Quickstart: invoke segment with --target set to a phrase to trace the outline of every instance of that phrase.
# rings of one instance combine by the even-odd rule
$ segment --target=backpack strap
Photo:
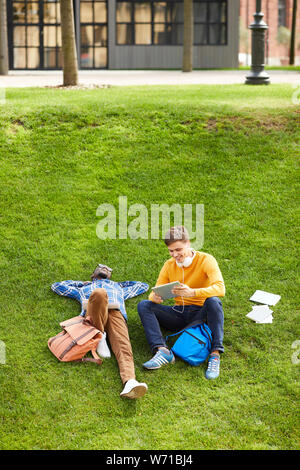
[[[206,324],[204,323],[202,323],[201,326],[202,332],[203,330],[206,334],[210,342],[211,345],[212,343],[212,337],[210,331],[208,331],[208,328]]]
[[[168,335],[165,339],[167,343],[168,338],[174,336],[178,335],[183,332],[185,331],[189,328],[196,326],[200,326],[202,333],[204,333],[208,338],[211,344],[212,342],[212,338],[211,334],[208,330],[205,323],[204,322],[194,321],[186,326],[185,328],[180,331],[173,334]],[[187,332],[189,334],[192,336],[193,336],[191,333]],[[197,337],[196,339],[198,339]]]
[[[59,357],[60,360],[62,360],[65,355],[77,344],[79,340],[80,340],[87,335],[90,334],[91,331],[94,330],[94,327],[93,327],[87,331],[72,341],[70,343],[68,347],[63,351]]]
[[[91,350],[91,352],[93,356],[93,358],[85,358],[85,357],[76,361],[77,362],[93,362],[99,364],[97,365],[101,365],[103,361],[102,360],[98,355],[97,356],[96,350]]]
[[[180,331],[173,334],[168,335],[165,337],[166,343],[168,339],[168,338],[174,336],[178,335],[184,331],[185,331],[186,328],[185,328]]]

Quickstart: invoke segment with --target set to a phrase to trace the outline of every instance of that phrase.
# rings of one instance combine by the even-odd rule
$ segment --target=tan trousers
[[[92,319],[95,327],[96,327],[102,332],[106,332],[112,350],[116,358],[118,364],[120,376],[123,384],[130,379],[135,379],[135,373],[133,355],[127,325],[122,313],[118,310],[108,310],[108,296],[106,290],[103,288],[96,288],[89,297],[86,316]]]

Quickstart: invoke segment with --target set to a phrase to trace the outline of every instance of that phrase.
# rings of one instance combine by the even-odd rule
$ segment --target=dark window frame
[[[60,22],[44,22],[44,6],[47,4],[58,4],[59,0],[12,0],[7,2],[8,21],[10,19],[9,25],[11,26],[8,33],[8,38],[10,46],[10,55],[9,59],[10,63],[10,67],[14,70],[56,70],[60,68],[59,63],[59,55],[61,48],[58,44],[58,31],[60,26]],[[48,26],[56,27],[55,36],[56,34],[56,46],[44,46],[44,27]],[[39,46],[32,46],[28,45],[28,27],[32,27],[34,26],[39,28]],[[38,67],[32,68],[28,68],[28,49],[32,48],[38,49],[39,53],[39,62]],[[21,45],[14,45],[14,28],[19,26],[25,27],[25,44]],[[25,67],[14,67],[14,49],[25,49]],[[20,3],[25,5],[25,16],[24,21],[14,21],[14,3]],[[38,22],[28,21],[27,10],[27,6],[30,4],[36,4],[38,7]],[[55,51],[55,66],[51,67],[44,67],[45,52],[47,48]],[[56,21],[57,19],[57,11],[56,13]]]
[[[278,28],[282,26],[286,27],[287,25],[287,4],[286,0],[278,0]]]
[[[80,58],[79,61],[80,65],[80,69],[85,70],[97,70],[106,69],[108,64],[108,0],[87,0],[80,3],[79,10],[79,22],[80,26],[79,37],[79,44],[80,42],[79,51]],[[93,3],[93,15],[92,22],[80,22],[80,13],[81,5],[85,3]],[[82,45],[81,40],[81,27],[86,26],[93,26],[93,45]],[[95,46],[95,27],[97,26],[106,27],[106,46]],[[106,22],[95,22],[95,3],[104,3],[106,6]],[[95,49],[100,49],[102,48],[106,48],[106,65],[102,67],[95,67]],[[82,65],[81,60],[81,55],[84,48],[92,48],[93,50],[92,66],[86,67]]]
[[[59,28],[62,24],[58,20],[58,14],[56,9],[56,22],[44,21],[44,5],[48,3],[57,5],[60,0],[7,0],[8,37],[9,51],[9,68],[13,70],[62,70],[59,59],[59,54],[61,54],[61,46],[59,45]],[[96,69],[95,65],[95,49],[103,46],[96,46],[94,41],[95,37],[95,27],[99,25],[107,27],[106,38],[106,53],[106,65],[102,67],[97,67],[97,69],[106,69],[108,65],[108,0],[87,0],[93,3],[97,2],[106,4],[106,23],[101,22],[89,23],[80,23],[80,2],[74,1],[75,17],[75,31],[78,54],[79,68],[85,69]],[[93,67],[81,67],[80,62],[81,46],[80,33],[81,24],[86,25],[92,24],[93,28],[93,44],[89,47],[93,47]],[[44,27],[51,26],[56,28],[56,46],[48,46],[44,45]],[[28,33],[27,28],[31,26],[35,26],[39,28],[39,46],[28,46]],[[39,50],[39,61],[37,67],[28,68],[28,49],[34,47]],[[25,26],[25,40],[24,44],[18,46],[14,44],[14,30],[15,26]],[[38,7],[38,22],[27,22],[27,5],[34,2]],[[14,14],[13,7],[14,3],[20,3],[25,5],[25,14],[22,21],[14,21]],[[24,67],[15,67],[15,49],[25,49],[25,56]],[[55,50],[55,65],[45,67],[46,57],[47,50]],[[95,9],[93,6],[93,20]],[[79,3],[79,10],[77,7]]]
[[[58,20],[57,11],[56,14],[56,22],[45,22],[44,19],[44,8],[46,4],[58,4],[60,0],[42,0],[41,3],[41,17],[42,15],[41,27],[43,31],[42,34],[44,39],[44,27],[48,27],[51,26],[55,27],[56,31],[55,30],[56,40],[56,46],[45,46],[43,42],[42,46],[43,50],[41,55],[43,68],[44,68],[45,57],[45,53],[46,49],[55,51],[55,66],[51,67],[45,67],[46,70],[56,70],[62,67],[59,64],[59,54],[61,54],[61,46],[59,46],[59,42],[58,33],[61,24]]]
[[[168,5],[175,5],[179,3],[183,4],[183,0],[172,0],[174,1],[166,0],[116,0],[116,14],[115,19],[116,31],[115,42],[117,46],[160,46],[164,45],[171,46],[181,46],[183,42],[169,43],[171,42],[161,43],[154,43],[154,26],[160,24],[165,26],[165,32],[167,31],[167,27],[179,25],[183,26],[183,22],[171,22],[167,21],[167,8],[165,14],[165,22],[154,22],[154,3],[167,3]],[[210,22],[210,9],[207,7],[206,16],[206,21],[194,21],[194,26],[206,25],[206,42],[194,41],[194,46],[228,46],[228,0],[215,0],[214,3],[224,4],[225,8],[225,22]],[[134,22],[134,4],[140,4],[142,3],[149,3],[151,7],[151,22]],[[151,44],[139,44],[135,43],[135,24],[151,25]],[[117,20],[117,3],[118,4],[127,3],[131,3],[131,21],[123,22]],[[130,26],[132,41],[127,43],[118,43],[118,25],[125,25]],[[225,30],[225,39],[223,43],[221,40],[215,43],[210,40],[210,27],[219,25],[219,34],[221,38],[223,27]],[[204,3],[208,6],[211,2],[207,0],[194,0],[194,3]]]

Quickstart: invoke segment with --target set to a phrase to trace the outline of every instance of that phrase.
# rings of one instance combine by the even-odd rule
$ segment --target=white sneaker
[[[105,358],[110,358],[111,356],[111,354],[106,341],[106,332],[104,332],[101,339],[98,344],[97,348],[97,352],[100,357]]]
[[[120,396],[129,398],[133,399],[138,398],[144,396],[148,389],[147,385],[144,383],[140,383],[136,380],[135,379],[131,379],[126,382],[124,388],[120,394]]]

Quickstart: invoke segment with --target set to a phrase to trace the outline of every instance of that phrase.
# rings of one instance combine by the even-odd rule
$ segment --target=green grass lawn
[[[0,367],[0,449],[144,449],[150,450],[239,449],[299,449],[299,365],[292,361],[292,343],[300,339],[299,322],[299,129],[300,119],[299,106],[292,103],[293,87],[282,85],[256,87],[230,85],[224,86],[127,87],[76,91],[52,89],[8,89],[0,114],[1,236],[0,264],[1,286],[0,295],[1,317],[0,340],[5,343],[6,361]],[[52,282],[68,279],[87,280],[96,264],[102,262],[114,268],[113,281],[140,280],[152,286],[168,253],[162,241],[149,239],[101,240],[96,236],[97,208],[102,203],[117,205],[119,196],[126,196],[129,204],[144,204],[150,212],[151,204],[205,204],[205,238],[202,250],[213,254],[219,262],[227,289],[223,303],[225,315],[225,352],[221,360],[221,376],[214,382],[204,378],[205,366],[192,367],[178,359],[174,365],[155,371],[145,371],[141,364],[151,356],[137,312],[137,305],[147,294],[127,301],[128,324],[135,358],[137,380],[148,383],[149,391],[145,398],[135,401],[119,398],[122,387],[115,358],[104,360],[103,365],[59,363],[47,348],[47,339],[60,331],[59,322],[78,314],[80,310],[77,301],[57,296],[49,289]],[[244,317],[253,308],[249,298],[257,288],[279,294],[282,300],[273,308],[274,323],[259,325]]]
[[[277,66],[270,66],[266,65],[265,68],[267,70],[276,70],[289,71],[293,71],[298,72],[300,71],[300,67],[299,65],[295,65]],[[239,70],[246,70],[252,68],[249,66],[241,66],[240,65]]]

